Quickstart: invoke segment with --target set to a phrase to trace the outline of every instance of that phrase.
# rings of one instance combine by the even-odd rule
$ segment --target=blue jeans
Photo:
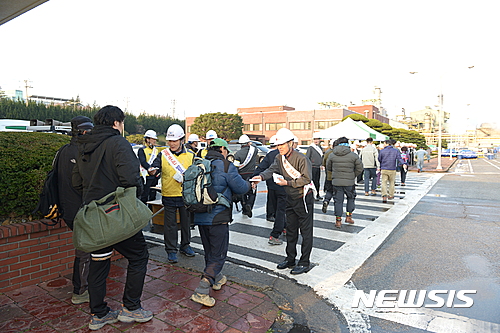
[[[375,191],[377,187],[377,177],[376,168],[364,168],[364,188],[365,192],[369,192],[369,184],[371,178],[371,191]]]
[[[417,166],[418,170],[422,171],[424,163],[424,162],[423,158],[422,160],[418,159],[417,162]]]

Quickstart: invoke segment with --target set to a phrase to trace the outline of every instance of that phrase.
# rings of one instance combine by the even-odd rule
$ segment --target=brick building
[[[270,137],[275,134],[277,130],[283,127],[289,128],[299,139],[299,144],[304,145],[311,144],[313,133],[328,128],[337,124],[346,116],[357,113],[388,124],[389,119],[380,114],[378,108],[372,105],[365,105],[363,106],[352,106],[347,109],[343,108],[331,109],[323,109],[303,111],[299,111],[292,107],[286,106],[275,106],[240,108],[237,109],[237,113],[242,117],[244,125],[243,133],[248,135],[252,139],[267,143]],[[188,135],[190,131],[190,126],[194,123],[195,117],[186,117],[186,123]]]

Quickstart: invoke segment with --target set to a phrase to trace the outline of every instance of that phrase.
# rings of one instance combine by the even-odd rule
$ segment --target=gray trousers
[[[334,196],[334,216],[343,216],[343,209],[344,195],[347,199],[346,208],[347,213],[352,213],[355,208],[355,200],[356,196],[355,185],[349,186],[333,186]]]

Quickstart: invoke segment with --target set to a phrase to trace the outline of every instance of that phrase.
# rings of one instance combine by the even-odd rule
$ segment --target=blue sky
[[[207,112],[234,112],[240,107],[287,105],[300,110],[319,108],[318,102],[333,101],[345,104],[373,98],[373,87],[382,88],[382,104],[393,118],[403,107],[409,112],[438,104],[437,96],[442,89],[445,99],[445,110],[452,114],[451,123],[453,131],[460,131],[486,121],[500,123],[498,107],[494,98],[499,90],[500,54],[496,36],[500,28],[494,1],[459,2],[455,1],[250,1],[207,1],[51,0],[46,3],[1,26],[2,43],[0,84],[3,89],[22,88],[25,79],[31,80],[30,94],[69,98],[79,95],[84,103],[115,104],[134,113],[170,114],[175,99],[176,117],[193,116]]]

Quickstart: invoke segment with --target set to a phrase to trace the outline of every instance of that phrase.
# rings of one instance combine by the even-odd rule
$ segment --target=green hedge
[[[48,171],[50,171],[54,155],[59,148],[70,141],[70,137],[65,135],[46,133],[4,132],[0,132],[0,217],[10,217],[29,216],[38,203],[38,199],[46,176]]]

